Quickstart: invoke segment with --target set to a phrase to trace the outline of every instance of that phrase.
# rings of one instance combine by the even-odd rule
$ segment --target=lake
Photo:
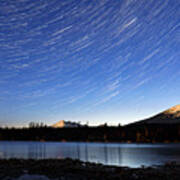
[[[79,159],[83,161],[87,161],[91,162],[100,163],[108,165],[125,166],[134,167],[138,167],[144,165],[144,166],[159,165],[163,164],[167,162],[174,161],[180,163],[180,144],[136,144],[114,143],[77,143],[47,142],[18,142],[0,141],[0,158],[4,158],[9,159],[7,158],[42,159],[53,158],[60,159],[68,157],[74,159]]]

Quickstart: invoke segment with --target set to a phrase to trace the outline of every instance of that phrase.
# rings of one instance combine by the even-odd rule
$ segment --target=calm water
[[[40,142],[11,142],[5,141],[7,142],[0,142],[0,158],[26,158],[24,159],[31,158],[37,159],[48,158],[64,158],[69,157],[75,159],[79,159],[83,161],[87,161],[92,162],[101,163],[109,165],[125,166],[136,167],[143,165],[147,166],[152,165],[157,165],[162,164],[166,162],[172,161],[176,161],[180,164],[180,144],[126,144],[104,143],[70,143]]]

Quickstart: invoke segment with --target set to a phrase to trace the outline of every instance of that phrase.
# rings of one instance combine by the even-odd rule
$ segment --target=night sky
[[[31,121],[39,122],[43,122],[50,125],[62,119],[84,123],[89,122],[89,125],[94,125],[101,124],[106,122],[110,125],[125,124],[151,116],[170,107],[180,103],[180,0],[174,0],[56,0],[0,0],[0,126],[23,126],[27,124]]]

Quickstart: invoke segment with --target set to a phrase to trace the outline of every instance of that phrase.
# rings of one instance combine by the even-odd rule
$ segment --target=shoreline
[[[119,179],[124,180],[142,180],[140,179],[147,180],[157,180],[161,179],[166,180],[176,180],[180,179],[180,166],[174,162],[160,166],[156,166],[135,168],[112,166],[86,162],[83,162],[79,160],[73,160],[69,158],[65,159],[49,159],[39,160],[27,159],[29,160],[21,159],[0,159],[0,179],[5,180],[9,178],[10,180],[14,178],[18,180],[24,178],[18,178],[24,175],[28,176],[33,175],[40,175],[46,177],[50,180],[56,178],[56,180],[87,180],[91,179],[96,180],[96,179],[113,180]],[[32,177],[30,179],[34,180]]]
[[[148,144],[154,145],[163,144],[167,145],[165,144],[180,144],[180,142],[135,142],[131,141],[133,142],[125,141],[49,141],[33,140],[0,140],[0,142],[26,142],[30,143],[28,142],[43,143],[96,143],[109,144],[107,143],[114,144],[137,144],[137,145],[145,144],[149,145]]]

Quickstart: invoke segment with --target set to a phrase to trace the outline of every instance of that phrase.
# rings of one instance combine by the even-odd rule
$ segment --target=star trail
[[[19,126],[27,124],[31,121],[40,122],[51,124],[62,119],[85,123],[88,121],[90,125],[106,123],[114,125],[121,123],[124,124],[145,118],[172,106],[180,103],[180,58],[180,0],[99,0],[95,1],[85,0],[0,0],[0,125]]]

